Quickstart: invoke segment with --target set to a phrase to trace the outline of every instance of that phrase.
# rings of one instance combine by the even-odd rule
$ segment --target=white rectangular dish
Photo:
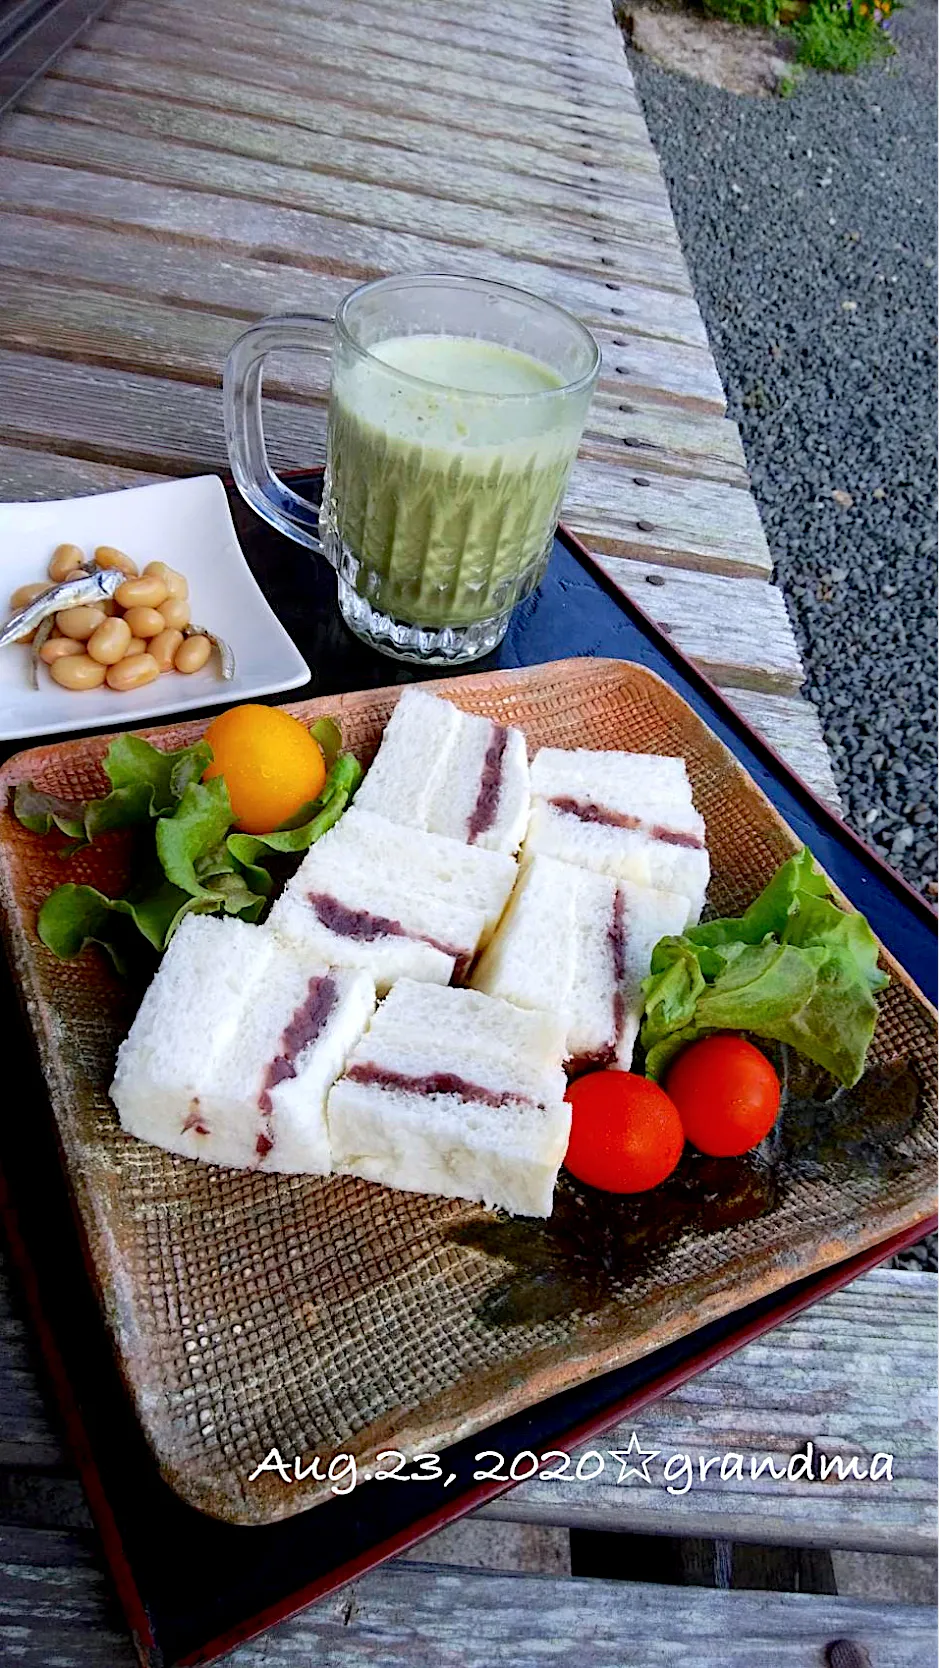
[[[7,740],[106,727],[116,729],[209,706],[224,705],[298,687],[309,681],[309,667],[259,589],[238,543],[223,484],[217,476],[208,475],[67,500],[0,504],[0,592],[6,600],[19,585],[44,578],[52,552],[60,542],[75,542],[89,555],[102,543],[123,549],[142,569],[149,561],[161,560],[184,573],[189,583],[193,620],[230,643],[235,659],[235,678],[223,681],[215,654],[203,670],[188,676],[171,672],[137,690],[121,694],[106,687],[78,693],[59,687],[41,666],[38,691],[30,685],[28,645],[13,644],[0,652],[0,739]]]

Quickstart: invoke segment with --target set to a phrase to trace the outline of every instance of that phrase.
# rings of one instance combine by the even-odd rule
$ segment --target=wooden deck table
[[[561,302],[586,320],[602,344],[603,369],[564,515],[622,588],[652,614],[825,800],[838,800],[816,712],[798,695],[803,671],[724,397],[608,0],[393,0],[201,0],[114,0],[0,120],[0,499],[41,498],[91,492],[225,466],[219,379],[227,348],[248,322],[273,311],[305,312],[321,322],[319,346],[302,364],[273,364],[266,386],[274,467],[305,467],[323,459],[331,314],[351,285],[388,272],[428,269],[501,278]],[[737,1491],[697,1491],[679,1506],[659,1489],[606,1498],[588,1485],[558,1501],[547,1485],[527,1484],[486,1510],[498,1517],[806,1543],[923,1551],[930,1541],[932,1441],[920,1394],[931,1375],[934,1282],[926,1276],[872,1275],[661,1405],[659,1437],[708,1447],[741,1423],[770,1439],[789,1429],[834,1431],[829,1411],[842,1405],[860,1444],[898,1423],[912,1472],[890,1499]],[[918,1608],[786,1594],[709,1593],[693,1606],[688,1591],[584,1581],[427,1571],[398,1561],[235,1656],[238,1664],[540,1663],[542,1638],[558,1663],[581,1661],[587,1640],[595,1663],[816,1664],[825,1641],[844,1633],[866,1641],[874,1668],[925,1668],[932,1623]],[[35,1381],[22,1323],[0,1285],[0,1658],[24,1665],[122,1666],[133,1659],[99,1573],[83,1501]],[[879,1316],[887,1298],[896,1322],[885,1342]],[[889,1406],[872,1394],[889,1381]]]

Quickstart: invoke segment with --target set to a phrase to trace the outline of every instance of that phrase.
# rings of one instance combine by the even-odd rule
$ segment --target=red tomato
[[[679,1055],[666,1077],[667,1091],[677,1107],[687,1139],[700,1151],[710,1156],[739,1156],[757,1145],[771,1129],[779,1112],[781,1088],[775,1070],[763,1054],[744,1038],[728,1034],[717,1034],[691,1045]]]
[[[617,1193],[635,1193],[653,1188],[669,1176],[678,1164],[684,1145],[684,1134],[676,1108],[665,1092],[651,1080],[634,1074],[604,1069],[579,1078],[569,1086],[566,1097],[572,1108],[572,1128],[564,1166],[579,1180],[600,1189]]]

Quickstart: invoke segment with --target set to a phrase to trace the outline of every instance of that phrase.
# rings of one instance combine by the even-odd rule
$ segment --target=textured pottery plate
[[[36,909],[64,872],[50,845],[25,832],[6,809],[0,827],[0,880],[9,950],[39,1046],[93,1272],[126,1382],[165,1479],[192,1504],[232,1522],[267,1523],[327,1498],[328,1485],[311,1477],[288,1487],[272,1472],[247,1480],[273,1447],[309,1462],[351,1450],[363,1472],[385,1448],[432,1453],[564,1388],[631,1360],[925,1218],[933,1208],[935,1153],[934,1015],[897,965],[884,956],[891,977],[861,1094],[821,1106],[811,1099],[821,1087],[803,1076],[770,1151],[738,1160],[708,1161],[688,1152],[673,1181],[641,1200],[608,1199],[562,1179],[550,1221],[513,1223],[470,1204],[392,1191],[346,1178],[281,1177],[229,1171],[172,1157],[123,1135],[106,1095],[115,1053],[141,993],[122,985],[94,952],[63,966],[36,943]],[[691,709],[653,673],[629,663],[595,659],[478,675],[436,685],[462,706],[522,725],[530,745],[616,747],[684,755],[707,826],[713,869],[710,903],[718,913],[741,911],[798,843],[766,799]],[[19,754],[0,776],[5,794],[24,778],[70,798],[100,791],[101,737]],[[308,720],[328,711],[340,717],[346,742],[368,763],[398,692],[390,688],[304,703],[291,709]],[[72,859],[69,877],[119,889],[126,857],[116,844]],[[192,722],[149,733],[166,747],[192,740],[200,727]]]
[[[17,644],[0,651],[0,739],[8,740],[94,728],[135,727],[148,720],[296,688],[309,679],[309,668],[258,587],[239,546],[223,484],[217,476],[203,476],[68,500],[0,504],[0,594],[4,600],[21,584],[44,578],[50,556],[59,542],[77,543],[89,556],[97,545],[108,544],[126,551],[141,569],[151,560],[162,560],[181,570],[188,578],[193,619],[231,645],[237,662],[234,679],[223,681],[215,654],[205,669],[192,675],[168,674],[138,690],[121,694],[106,688],[77,694],[55,684],[44,666],[40,669],[38,691],[29,682],[29,647]]]

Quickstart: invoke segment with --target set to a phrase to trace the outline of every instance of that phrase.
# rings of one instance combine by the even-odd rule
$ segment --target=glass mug
[[[226,433],[233,478],[249,505],[282,532],[325,556],[337,572],[339,609],[354,633],[384,654],[421,663],[458,665],[488,653],[503,639],[513,607],[536,587],[546,568],[561,504],[599,371],[600,351],[588,329],[560,307],[498,282],[424,274],[387,278],[360,286],[343,299],[335,317],[324,490],[319,513],[274,473],[267,459],[261,415],[261,369],[269,352],[318,348],[321,324],[299,316],[265,319],[247,330],[232,347],[223,377]]]

